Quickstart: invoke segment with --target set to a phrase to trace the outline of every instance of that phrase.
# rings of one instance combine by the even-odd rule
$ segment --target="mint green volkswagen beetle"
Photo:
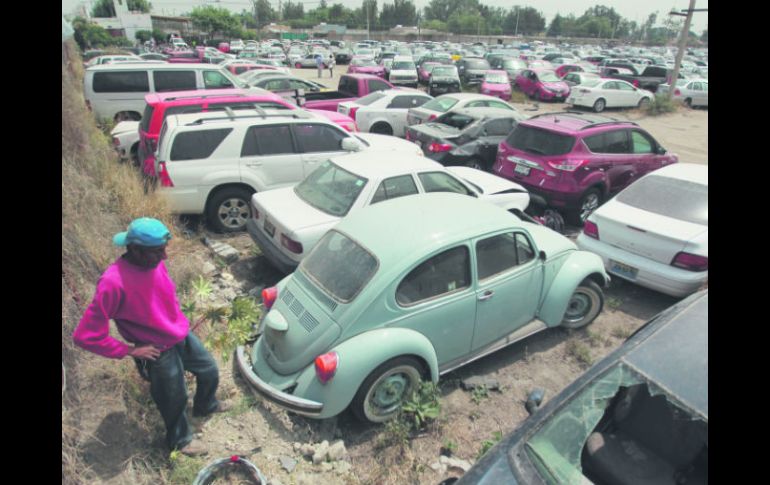
[[[288,410],[313,418],[335,417],[349,406],[360,419],[381,423],[395,416],[404,400],[423,378],[436,382],[441,375],[546,328],[556,326],[578,328],[591,323],[604,307],[601,287],[610,283],[600,256],[579,250],[565,237],[545,227],[524,222],[503,209],[466,196],[444,193],[400,197],[372,205],[346,218],[322,238],[296,271],[262,293],[267,310],[260,325],[260,336],[250,350],[239,346],[236,357],[240,371],[262,396]]]

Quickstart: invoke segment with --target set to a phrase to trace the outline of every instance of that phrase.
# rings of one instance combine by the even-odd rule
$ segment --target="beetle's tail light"
[[[263,289],[261,294],[264,307],[268,310],[272,307],[277,298],[278,291],[277,287],[273,286],[268,288]]]
[[[333,378],[336,372],[339,362],[339,356],[337,352],[330,352],[319,356],[315,360],[315,369],[318,380],[323,384],[325,384]]]
[[[674,258],[671,263],[672,266],[678,267],[686,270],[699,272],[708,270],[708,257],[701,256],[685,252],[679,252]]]
[[[600,239],[599,236],[598,226],[594,223],[590,221],[585,221],[584,223],[583,232],[586,236],[594,238],[598,240]]]
[[[681,93],[680,89],[676,88],[678,89],[675,89],[674,94],[677,96],[681,95]]]
[[[577,169],[586,165],[591,161],[587,159],[580,160],[578,159],[564,159],[566,160],[551,161],[547,161],[548,165],[556,169],[565,171],[572,172],[576,171]]]

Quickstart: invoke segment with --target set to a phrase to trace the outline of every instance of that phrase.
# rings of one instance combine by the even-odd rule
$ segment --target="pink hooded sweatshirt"
[[[163,261],[155,269],[143,269],[128,262],[123,257],[107,268],[98,282],[93,300],[75,330],[73,337],[75,344],[87,350],[109,358],[121,359],[127,355],[131,347],[109,335],[109,320],[113,319],[116,323],[118,331],[125,340],[138,346],[151,344],[164,351],[185,339],[189,331],[189,321],[182,312],[177,299],[175,285],[169,276]]]

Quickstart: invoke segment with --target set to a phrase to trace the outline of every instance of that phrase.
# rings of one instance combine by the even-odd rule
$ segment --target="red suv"
[[[260,107],[266,109],[301,109],[278,95],[262,90],[247,90],[234,88],[230,89],[167,92],[149,94],[145,96],[146,106],[139,125],[139,142],[138,153],[145,175],[155,176],[154,156],[163,122],[168,115],[222,110],[226,107],[232,109]],[[355,120],[341,113],[317,110],[306,110],[322,116],[337,124],[350,132],[358,131]]]
[[[678,156],[669,153],[648,133],[632,122],[621,121],[604,116],[578,112],[540,114],[519,123],[499,146],[492,172],[521,184],[531,191],[544,197],[550,206],[565,212],[571,223],[581,225],[592,211],[609,198],[643,175],[678,161]]]

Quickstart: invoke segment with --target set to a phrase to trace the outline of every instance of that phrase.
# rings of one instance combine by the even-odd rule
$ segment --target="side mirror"
[[[659,155],[663,155],[667,153],[667,151],[664,147],[660,146],[657,148],[657,152]]]
[[[347,137],[342,140],[341,145],[342,150],[350,152],[356,152],[361,150],[361,146],[355,139],[351,137]]]
[[[545,261],[547,258],[546,252],[541,250],[539,253],[539,259],[542,259],[540,260]]]
[[[539,388],[532,391],[529,395],[525,404],[525,408],[530,416],[541,406],[545,391]]]

